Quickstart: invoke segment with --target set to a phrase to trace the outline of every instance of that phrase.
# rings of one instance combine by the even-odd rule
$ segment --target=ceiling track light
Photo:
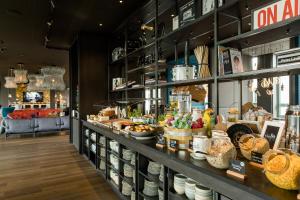
[[[123,4],[124,1],[123,0],[119,0],[119,3],[122,4]]]
[[[55,4],[54,0],[50,0],[50,4],[52,9],[55,9]]]
[[[53,20],[53,19],[49,20],[48,19],[47,23],[46,23],[49,28],[52,26],[54,21]]]

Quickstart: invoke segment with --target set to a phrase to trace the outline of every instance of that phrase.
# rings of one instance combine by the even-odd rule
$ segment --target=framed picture
[[[243,62],[241,52],[235,49],[230,49],[230,55],[232,70],[233,73],[240,73],[244,71],[243,66]]]
[[[179,16],[180,26],[183,26],[188,23],[194,20],[195,18],[195,1],[193,0],[191,1],[190,1],[185,4],[179,8]]]
[[[215,1],[213,0],[203,0],[202,3],[202,15],[204,15],[214,10],[215,5]],[[218,0],[218,7],[221,7],[223,4],[224,3],[223,0]]]
[[[262,137],[266,138],[269,142],[270,148],[275,150],[279,147],[281,139],[283,135],[285,124],[281,122],[275,121],[266,121],[264,124],[261,134],[261,138]]]

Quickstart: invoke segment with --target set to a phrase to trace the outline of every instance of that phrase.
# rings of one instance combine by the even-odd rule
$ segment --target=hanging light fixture
[[[14,70],[15,78],[15,83],[19,84],[23,84],[28,83],[27,74],[27,70],[23,69],[23,64],[21,63],[18,64],[19,68],[19,69]]]
[[[44,76],[42,75],[35,75],[36,83],[35,83],[37,88],[39,88],[43,89],[44,87]]]
[[[27,86],[27,90],[30,91],[37,91],[40,89],[36,87],[36,79],[35,75],[28,75],[28,78],[29,82]]]
[[[63,77],[65,73],[65,69],[60,67],[46,67],[41,69],[42,74],[44,75],[44,79],[43,86],[48,89],[53,90],[65,90],[66,86],[64,82]]]
[[[17,88],[17,84],[15,82],[15,77],[12,76],[13,72],[13,70],[15,69],[11,68],[8,73],[8,76],[5,77],[5,82],[6,80],[4,87],[8,89],[13,89]]]

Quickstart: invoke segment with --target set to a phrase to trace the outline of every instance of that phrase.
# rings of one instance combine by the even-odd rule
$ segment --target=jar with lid
[[[247,135],[243,135],[239,140],[239,145],[242,155],[249,160],[251,160],[252,154],[251,156],[252,152],[254,152],[259,153],[263,155],[265,153],[270,149],[269,143],[267,139],[255,135],[249,134],[245,134]]]
[[[300,176],[300,159],[299,154],[297,154],[287,149],[280,149],[278,150],[270,150],[266,153],[263,156],[263,164],[266,176],[270,182],[280,188],[288,190],[298,190],[300,186],[299,178]]]
[[[300,153],[300,144],[299,146],[300,140],[300,106],[298,105],[290,105],[286,113],[286,147],[292,150],[293,152]]]
[[[230,162],[230,161],[235,159],[237,154],[235,146],[231,143],[230,138],[226,137],[213,137],[215,138],[211,138],[211,143],[208,148],[206,158],[209,164],[214,167],[217,168],[221,169],[225,169],[229,168]]]

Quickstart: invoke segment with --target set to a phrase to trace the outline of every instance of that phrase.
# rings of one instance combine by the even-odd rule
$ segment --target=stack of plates
[[[99,170],[105,170],[105,161],[101,160],[99,168],[101,169]]]
[[[163,190],[159,189],[158,188],[158,192],[159,200],[164,200],[164,195]]]
[[[126,196],[130,196],[132,191],[132,186],[127,183],[128,182],[122,181],[122,194]]]
[[[185,194],[189,200],[194,200],[195,198],[196,183],[195,181],[191,179],[187,179],[185,183]]]
[[[195,195],[195,200],[213,200],[213,194],[211,190],[211,189],[204,187],[200,185],[198,185],[196,186]]]
[[[90,137],[92,141],[96,142],[96,134],[97,133],[93,132]]]
[[[118,170],[119,168],[119,161],[117,157],[115,155],[111,154],[110,155],[110,162],[115,169]]]
[[[124,164],[124,176],[131,178],[133,177],[133,168],[127,164]]]
[[[133,182],[135,185],[136,177],[136,173],[134,169],[133,171]]]
[[[185,183],[187,179],[188,178],[181,174],[176,174],[174,177],[174,189],[176,192],[177,193],[181,195],[185,193]]]
[[[149,162],[147,171],[149,171],[147,172],[153,175],[159,175],[161,170],[161,165],[159,163],[150,161]]]
[[[106,152],[105,148],[101,147],[100,152],[100,156],[105,158],[106,156]]]
[[[136,195],[134,191],[132,191],[131,194],[131,200],[136,200],[136,196],[135,198]]]
[[[136,157],[134,153],[131,158],[131,165],[135,166],[136,161]]]
[[[161,165],[161,168],[159,178],[160,182],[164,182],[164,165]]]
[[[119,177],[117,173],[116,173],[112,170],[110,170],[110,177],[112,181],[113,179],[113,182],[117,185],[119,185]]]
[[[131,161],[133,154],[133,152],[131,150],[123,149],[123,159],[129,161]]]
[[[85,136],[87,136],[88,137],[90,132],[89,129],[86,129],[85,132]]]
[[[112,151],[119,153],[119,143],[113,140],[109,142],[110,148]]]
[[[151,196],[151,197],[159,195],[158,194],[158,184],[154,182],[149,181],[145,179],[144,183],[144,187],[143,194],[148,195],[146,196]]]
[[[100,141],[99,142],[102,146],[106,146],[105,137],[104,136],[100,136]]]
[[[95,153],[96,153],[96,145],[95,144],[91,144],[91,151]]]

